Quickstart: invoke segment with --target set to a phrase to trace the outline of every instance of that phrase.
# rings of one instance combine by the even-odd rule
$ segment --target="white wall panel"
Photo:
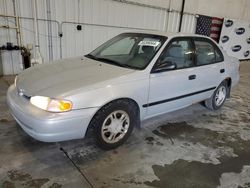
[[[22,69],[23,69],[21,56],[20,51],[2,51],[1,55],[2,57],[2,61],[3,71],[4,75],[9,75],[16,74],[20,73]]]
[[[136,28],[159,30],[163,30],[165,26],[166,11],[148,7],[143,7],[135,5],[122,3],[109,0],[52,0],[51,3],[52,14],[50,19],[60,22],[64,21],[69,22],[90,23],[121,27]],[[76,24],[62,24],[63,32],[62,42],[63,53],[63,57],[69,57],[82,54],[82,52],[89,51],[110,37],[118,33],[124,32],[125,29],[119,29],[111,27],[101,27],[85,25],[83,31],[76,31]],[[40,48],[42,55],[46,62],[48,59],[48,23],[40,20],[38,22]],[[34,42],[33,20],[21,19],[21,27],[23,38],[23,44],[33,44]],[[33,17],[32,8],[32,0],[23,0],[18,3],[20,10],[20,16],[32,18]],[[53,54],[55,53],[54,59],[60,58],[60,50],[58,34],[58,26],[53,24]],[[47,19],[46,0],[37,0],[38,19]],[[8,41],[16,43],[15,31],[12,35],[1,29],[1,36],[8,36],[6,37],[1,37],[1,45]],[[0,11],[4,14],[13,15],[12,1],[7,1],[3,0],[2,4],[9,9]],[[84,31],[94,30],[95,32],[86,32]],[[159,0],[162,4],[165,1]],[[84,45],[79,42],[82,41]],[[88,40],[94,40],[89,42]],[[92,44],[89,46],[86,44]]]
[[[131,31],[142,29],[157,30],[165,30],[173,32],[177,32],[179,27],[180,14],[175,11],[168,13],[166,9],[170,6],[179,10],[181,4],[181,0],[172,1],[168,0],[155,0],[154,2],[149,0],[129,0],[132,4],[110,0],[50,0],[52,27],[51,31],[52,41],[52,47],[53,59],[65,58],[75,56],[80,56],[89,52],[108,39],[122,32]],[[47,11],[46,0],[37,0],[38,23],[40,50],[45,62],[48,62],[49,58],[49,42],[48,21],[44,21],[48,18]],[[19,9],[19,16],[21,16],[21,29],[23,41],[23,45],[34,44],[34,35],[33,20],[23,18],[33,18],[32,7],[32,0],[17,0]],[[16,36],[15,31],[0,29],[0,46],[10,41],[16,45]],[[0,0],[0,13],[3,14],[14,15],[12,1],[8,0]],[[184,14],[183,20],[185,24],[181,28],[186,32],[192,32],[193,26],[188,25],[188,23],[194,23],[191,17],[185,17]],[[82,31],[77,31],[76,26],[78,23],[82,25]],[[1,20],[6,22],[7,25],[13,24],[14,20],[7,22],[0,17],[0,23],[1,25]],[[9,56],[5,56],[5,61],[13,61]],[[62,31],[63,35],[61,39],[58,35],[58,31]],[[145,4],[145,6],[137,5],[132,3],[135,2]]]
[[[14,42],[16,45],[16,37],[15,30],[11,29],[0,29],[0,45],[6,43],[6,39],[7,40],[10,42]],[[12,1],[4,0],[2,0],[2,5],[0,6],[0,10],[2,14],[7,14],[9,12],[13,12],[13,6]],[[0,25],[5,25],[12,27],[14,26],[14,19],[12,18],[0,17]]]
[[[171,0],[152,0],[154,1],[150,0],[129,0],[132,2],[145,4],[153,6],[163,7],[164,8],[168,8],[169,4],[169,1]],[[178,0],[174,0],[176,1]]]
[[[78,20],[78,16],[77,11],[78,0],[73,0],[68,6],[67,12],[64,16],[67,22],[77,22],[75,23],[63,23],[62,26],[63,35],[62,40],[62,57],[69,57],[81,55],[85,54],[89,52],[102,43],[108,39],[118,34],[128,30],[134,30],[134,28],[148,29],[157,30],[162,30],[165,24],[164,22],[166,15],[166,11],[147,7],[141,7],[139,6],[112,1],[106,0],[88,0],[80,1],[80,10],[79,23],[82,23],[83,27],[83,31],[77,31],[76,27]],[[83,24],[85,23],[98,24],[112,26],[116,27],[95,26]],[[63,4],[56,11],[64,10]]]
[[[74,24],[65,24],[67,23],[63,24],[63,30],[64,36],[62,39],[62,56],[63,58],[76,56],[80,56],[88,53],[109,39],[123,32],[132,31],[134,30],[132,29],[112,28],[100,26],[86,26],[86,25],[82,27],[82,31],[77,31],[75,27],[77,26]]]
[[[236,19],[250,21],[250,10],[249,12],[250,5],[250,1],[248,0],[190,0],[186,1],[185,11],[191,13],[196,14],[200,14],[217,17],[222,17],[220,18],[227,17],[232,19]]]
[[[19,9],[20,16],[27,17],[33,18],[31,17],[33,17],[32,6],[32,0],[20,0],[22,1],[17,1],[19,8]],[[15,13],[11,12],[8,12],[9,15],[13,15]],[[40,0],[39,1],[40,3]]]
[[[168,32],[178,32],[179,26],[180,14],[181,13],[177,12],[173,11],[175,12],[170,12],[168,16],[169,16],[168,20],[167,29]]]
[[[11,29],[8,29],[0,28],[0,45],[3,44],[7,43],[6,42],[6,41],[13,42],[13,40],[16,44],[15,37],[16,39],[15,32],[15,31]],[[7,26],[5,25],[13,26],[12,21],[14,21],[14,19],[9,19],[1,17],[0,20],[0,25],[4,25]]]
[[[182,23],[181,32],[188,33],[195,33],[196,23],[197,19],[196,19],[195,15],[189,14],[184,14],[183,17]]]
[[[8,51],[2,50],[1,53],[1,62],[2,66],[3,74],[15,74],[20,73],[21,69],[21,56],[19,51]],[[1,30],[0,28],[0,46],[5,45],[6,45],[6,42],[10,42],[16,45],[17,43],[16,35],[16,31],[12,29],[6,29],[2,28]],[[4,0],[2,0],[0,8],[1,14],[8,14],[9,12],[13,12],[13,6],[12,1]],[[15,20],[12,18],[0,17],[0,25],[7,25],[11,27],[15,27]]]

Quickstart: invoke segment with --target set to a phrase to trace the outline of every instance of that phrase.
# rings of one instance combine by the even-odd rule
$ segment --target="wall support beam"
[[[185,0],[182,0],[182,5],[180,15],[179,27],[178,32],[181,32],[182,23],[184,11],[185,5]]]

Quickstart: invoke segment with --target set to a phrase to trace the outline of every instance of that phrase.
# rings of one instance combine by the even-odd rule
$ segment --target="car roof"
[[[201,37],[210,39],[212,38],[209,38],[209,37],[197,34],[193,34],[180,32],[176,33],[171,32],[167,32],[154,30],[141,30],[137,31],[133,31],[128,33],[136,33],[149,34],[156,35],[165,36],[170,38],[175,37]]]

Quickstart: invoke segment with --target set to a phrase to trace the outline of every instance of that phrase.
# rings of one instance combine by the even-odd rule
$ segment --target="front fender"
[[[96,107],[100,108],[106,104],[114,100],[122,98],[128,98],[134,100],[138,105],[140,109],[141,114],[140,115],[142,120],[145,115],[146,115],[146,111],[145,108],[142,108],[142,104],[144,104],[147,102],[148,98],[149,83],[149,79],[143,79],[139,80],[123,83],[111,85],[108,84],[104,87],[82,92],[81,94],[80,90],[77,94],[72,95],[66,98],[73,102],[73,109],[91,108]]]

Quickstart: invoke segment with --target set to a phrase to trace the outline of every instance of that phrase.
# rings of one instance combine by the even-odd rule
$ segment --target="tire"
[[[229,89],[228,85],[226,81],[223,81],[217,88],[214,92],[212,96],[209,99],[205,100],[205,105],[208,109],[212,110],[216,110],[220,109],[223,105],[229,93]]]
[[[126,100],[117,100],[107,104],[98,111],[92,120],[90,125],[93,129],[96,142],[99,147],[103,149],[108,150],[116,148],[121,145],[127,140],[133,129],[136,124],[138,123],[139,115],[137,106],[133,102]]]

